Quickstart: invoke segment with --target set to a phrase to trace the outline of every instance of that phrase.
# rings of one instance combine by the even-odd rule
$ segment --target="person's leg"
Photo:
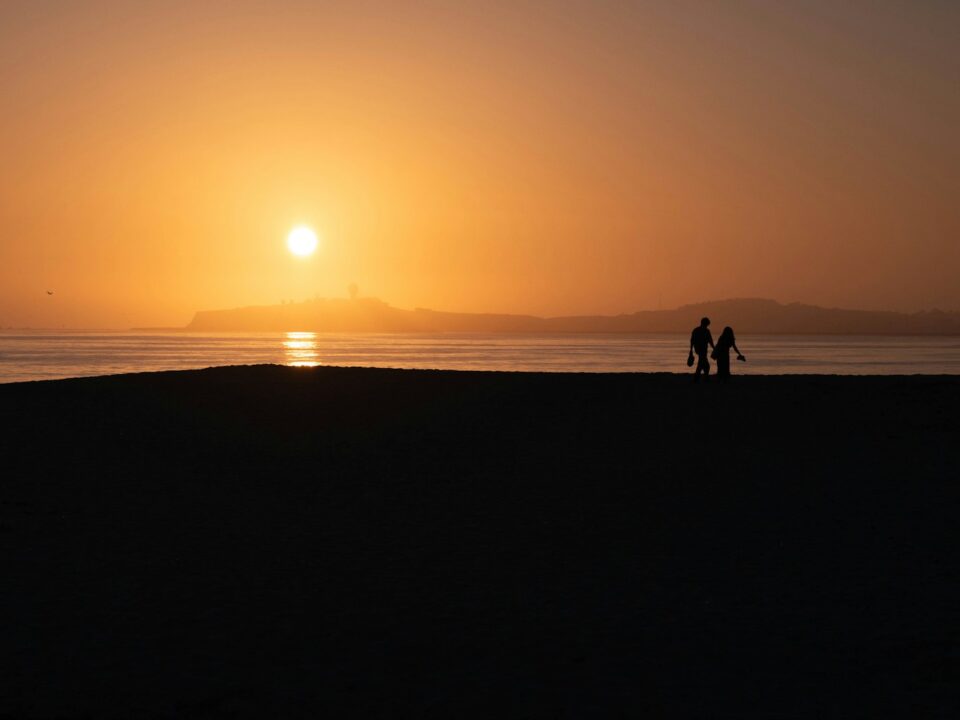
[[[699,376],[702,372],[706,381],[709,375],[710,369],[709,361],[705,353],[698,356],[697,377],[699,380]]]

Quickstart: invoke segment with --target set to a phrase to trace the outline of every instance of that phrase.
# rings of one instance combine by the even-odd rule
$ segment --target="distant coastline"
[[[146,331],[148,328],[131,328],[127,329],[117,328],[67,328],[63,327],[59,328],[41,327],[11,327],[0,327],[0,334],[28,334],[32,335],[41,334],[87,334],[91,333],[110,334],[116,334],[125,333],[138,330]],[[166,331],[173,332],[178,331],[182,332],[185,328],[153,328],[152,331]]]
[[[710,316],[718,330],[729,324],[739,333],[759,335],[815,335],[960,337],[960,312],[932,310],[909,313],[829,308],[799,303],[783,304],[771,299],[741,298],[701,302],[667,310],[651,310],[613,315],[576,315],[545,317],[521,314],[459,313],[420,308],[409,310],[398,308],[376,298],[331,298],[281,304],[196,312],[190,323],[184,326],[157,326],[122,328],[73,328],[1,327],[0,333],[55,334],[103,333],[284,332],[300,331],[321,332],[422,333],[593,334],[667,334],[686,333],[703,316]]]
[[[784,304],[768,299],[729,299],[686,305],[675,309],[643,311],[628,314],[545,317],[526,315],[444,312],[421,308],[406,311],[373,298],[320,299],[294,303],[197,312],[191,322],[183,328],[135,328],[142,331],[245,332],[286,332],[290,331],[415,333],[465,332],[539,334],[560,333],[685,333],[703,316],[709,316],[719,328],[731,324],[738,333],[789,335],[877,335],[960,336],[960,313],[935,310],[911,313],[838,309],[797,303]]]

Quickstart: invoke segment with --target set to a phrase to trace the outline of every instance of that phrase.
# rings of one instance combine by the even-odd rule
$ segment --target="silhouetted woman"
[[[724,380],[730,378],[730,358],[729,354],[731,347],[737,354],[737,359],[743,361],[747,360],[740,352],[736,345],[735,338],[732,328],[727,325],[716,342],[715,349],[713,355],[717,365],[717,377]]]

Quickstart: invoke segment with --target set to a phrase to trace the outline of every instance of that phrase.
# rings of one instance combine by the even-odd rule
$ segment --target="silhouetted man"
[[[701,320],[700,326],[693,329],[690,342],[691,350],[696,352],[698,359],[694,380],[698,382],[701,371],[705,378],[709,375],[710,369],[709,358],[707,352],[708,345],[712,348],[714,344],[709,328],[710,322],[709,318],[705,317]]]

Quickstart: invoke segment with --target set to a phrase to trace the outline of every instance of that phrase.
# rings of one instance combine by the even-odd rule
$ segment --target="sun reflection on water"
[[[296,367],[315,367],[320,365],[316,333],[310,332],[287,332],[283,344],[286,357],[286,365]]]

